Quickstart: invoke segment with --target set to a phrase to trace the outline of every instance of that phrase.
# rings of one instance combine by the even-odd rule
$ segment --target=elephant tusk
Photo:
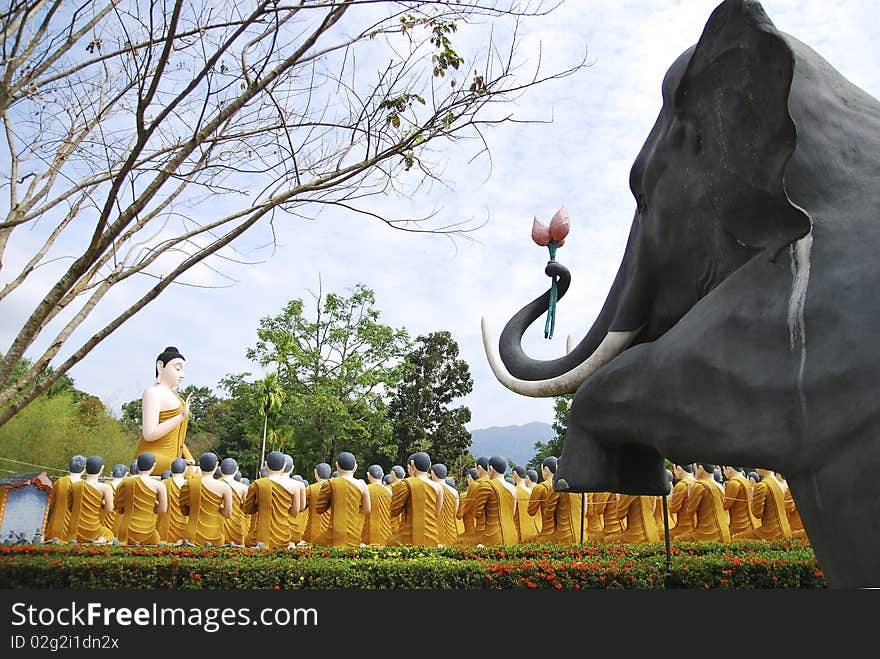
[[[642,328],[628,331],[610,331],[589,358],[571,370],[559,376],[550,379],[530,381],[516,378],[512,376],[502,362],[496,343],[491,339],[486,318],[481,318],[481,325],[484,348],[492,371],[501,384],[515,393],[531,397],[552,397],[575,392],[582,383],[592,374],[626,349],[636,337]],[[569,337],[567,352],[571,350]]]

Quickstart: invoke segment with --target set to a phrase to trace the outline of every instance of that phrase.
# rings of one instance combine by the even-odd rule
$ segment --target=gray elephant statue
[[[505,386],[523,395],[546,397],[575,393],[554,488],[576,492],[609,491],[646,495],[666,492],[665,457],[679,463],[698,461],[762,466],[783,473],[792,490],[816,556],[832,588],[880,587],[880,405],[874,387],[880,377],[880,295],[872,289],[880,280],[880,102],[849,82],[810,47],[776,29],[758,2],[729,0],[714,9],[697,44],[680,55],[665,75],[661,111],[631,170],[630,185],[637,206],[622,261],[603,307],[584,339],[555,361],[530,359],[520,346],[523,333],[548,307],[549,291],[522,309],[507,323],[496,346],[483,325],[484,346],[495,375]],[[557,278],[560,300],[571,280],[567,268],[551,260],[546,274]]]

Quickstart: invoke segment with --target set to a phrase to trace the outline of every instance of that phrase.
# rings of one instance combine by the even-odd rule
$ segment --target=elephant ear
[[[708,165],[695,172],[714,207],[719,211],[722,227],[743,245],[769,249],[776,253],[782,247],[806,235],[812,226],[809,216],[790,201],[785,189],[785,169],[796,147],[797,133],[788,105],[795,64],[794,52],[774,26],[759,3],[747,0],[728,0],[717,7],[710,17],[675,92],[674,111],[677,117],[686,119],[699,130],[699,147]]]

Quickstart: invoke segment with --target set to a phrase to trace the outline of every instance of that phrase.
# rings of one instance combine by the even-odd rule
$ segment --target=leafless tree
[[[207,266],[235,254],[235,240],[251,228],[315,215],[328,203],[405,230],[460,234],[469,228],[458,223],[432,227],[431,217],[394,219],[381,216],[364,203],[371,197],[398,193],[402,171],[426,181],[435,176],[431,145],[476,136],[479,151],[487,148],[480,129],[489,123],[514,120],[502,111],[512,98],[548,80],[567,76],[586,65],[582,59],[567,69],[543,75],[537,62],[528,70],[515,64],[518,22],[553,11],[550,5],[516,2],[392,2],[385,0],[220,2],[216,0],[11,0],[2,16],[2,68],[0,72],[0,112],[6,141],[0,148],[5,211],[0,218],[0,318],[11,294],[38,279],[46,292],[20,326],[0,362],[0,425],[4,424],[102,341],[196,264]],[[135,301],[80,344],[65,347],[70,356],[58,365],[52,361],[113,287],[140,280]],[[474,58],[469,60],[457,52],[467,26],[479,23],[479,39],[470,36]],[[12,269],[7,248],[17,232],[28,237],[24,259],[18,250]],[[39,345],[30,369],[20,378],[11,377],[17,363]],[[509,38],[503,47],[491,30],[504,21]]]

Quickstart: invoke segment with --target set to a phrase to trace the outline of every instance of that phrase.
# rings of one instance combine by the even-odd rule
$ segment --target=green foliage
[[[734,543],[673,543],[670,576],[665,575],[665,551],[661,543],[634,545],[601,544],[563,545],[522,545],[511,547],[365,547],[337,549],[316,546],[274,550],[176,547],[117,547],[86,545],[10,545],[0,547],[0,588],[81,589],[484,589],[648,589],[678,588],[749,589],[790,588],[813,589],[828,587],[808,542],[801,540],[772,541],[745,541]]]
[[[8,460],[0,459],[0,468],[5,472],[37,471],[44,468],[51,477],[56,478],[66,472],[69,459],[74,454],[101,455],[108,466],[118,463],[127,464],[131,461],[138,439],[137,435],[127,432],[118,421],[111,416],[97,398],[69,391],[52,396],[42,395],[0,428],[0,455]]]
[[[472,392],[473,382],[467,362],[459,358],[459,346],[448,331],[440,331],[416,338],[416,347],[405,357],[402,379],[389,406],[389,415],[398,448],[393,457],[394,463],[403,465],[408,455],[416,451],[428,451],[434,462],[441,462],[451,469],[458,457],[466,453],[471,443],[471,437],[465,426],[472,416],[466,406],[450,407],[453,401]]]
[[[247,357],[276,372],[278,385],[284,393],[284,400],[274,426],[279,435],[287,438],[288,451],[301,473],[308,474],[316,462],[331,461],[342,450],[353,451],[361,465],[378,455],[391,455],[391,426],[387,422],[386,399],[399,383],[402,372],[401,361],[411,346],[407,331],[380,324],[374,292],[362,284],[357,284],[348,297],[333,293],[315,295],[314,315],[308,317],[301,299],[291,300],[278,315],[261,319],[257,332],[258,340],[255,346],[246,351]]]
[[[537,469],[540,475],[541,464],[545,458],[552,456],[559,457],[562,451],[567,427],[569,407],[574,394],[566,394],[554,398],[554,421],[551,425],[557,436],[547,442],[536,442],[534,446],[536,454],[528,463],[528,467]]]

